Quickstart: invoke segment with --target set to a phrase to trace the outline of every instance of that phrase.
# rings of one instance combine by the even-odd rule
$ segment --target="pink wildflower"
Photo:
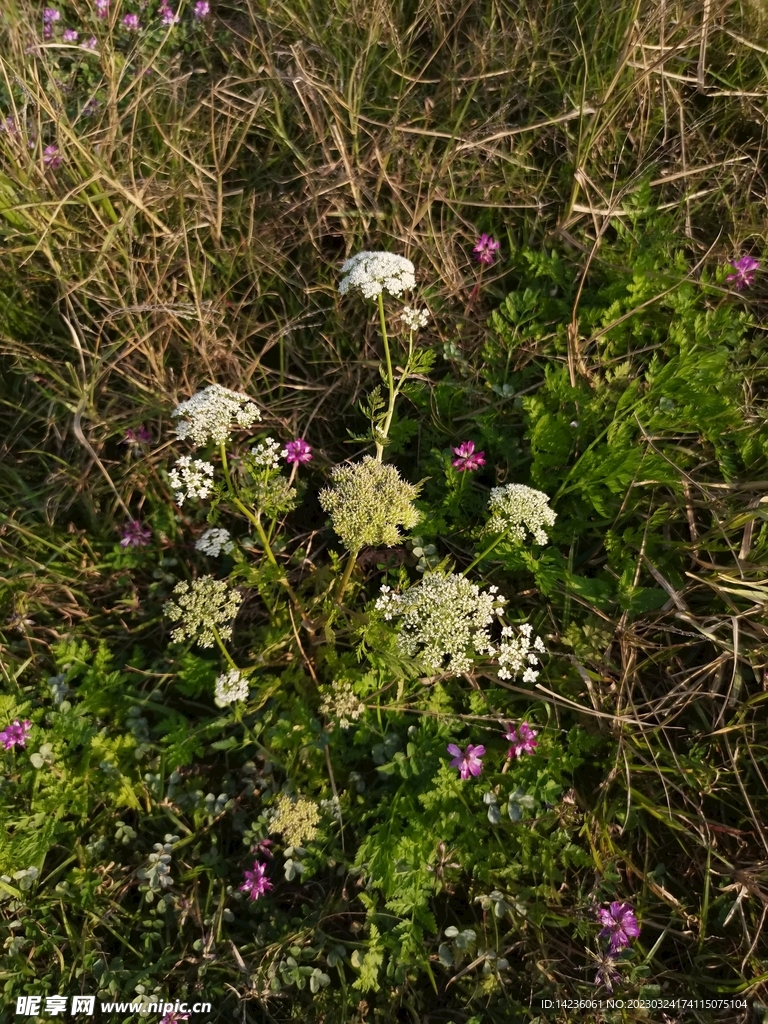
[[[255,860],[253,870],[244,870],[245,882],[239,887],[241,891],[248,892],[251,900],[255,900],[266,893],[268,890],[273,888],[272,884],[265,876],[267,866]]]
[[[131,13],[125,15],[122,20],[123,26],[129,31],[139,31],[140,25],[138,15]]]
[[[634,910],[629,904],[616,901],[611,903],[608,908],[600,908],[598,912],[600,923],[604,926],[599,935],[601,939],[610,938],[609,953],[614,955],[622,949],[630,945],[630,940],[640,935],[640,929],[636,919]]]
[[[752,257],[746,255],[737,260],[733,260],[729,261],[731,266],[733,266],[736,273],[726,276],[726,283],[734,282],[734,288],[740,291],[753,284],[755,272],[760,266],[760,262]]]
[[[144,546],[148,545],[152,534],[150,529],[142,524],[137,520],[131,520],[122,528],[122,538],[120,542],[121,546],[125,547],[132,546]]]
[[[190,1013],[186,1012],[183,1013],[179,1011],[170,1011],[163,1016],[159,1022],[159,1024],[180,1024],[180,1022],[186,1021],[190,1018]]]
[[[17,745],[24,748],[26,744],[26,738],[27,734],[31,728],[31,720],[26,720],[20,723],[17,718],[13,723],[0,732],[0,742],[6,749],[10,749]]]
[[[287,463],[306,463],[312,460],[312,448],[303,438],[298,438],[294,441],[287,442],[283,454]]]
[[[57,145],[49,145],[44,148],[43,155],[43,163],[52,170],[56,170],[60,165],[62,161]]]
[[[494,240],[492,236],[482,233],[473,249],[476,259],[481,263],[487,265],[493,264],[495,258],[495,254],[500,248],[500,243]]]
[[[109,14],[110,0],[95,0],[95,5],[97,16],[103,19],[108,17]]]
[[[193,13],[195,17],[200,20],[205,18],[209,15],[210,7],[208,0],[199,0],[195,5]]]
[[[459,472],[476,470],[485,464],[484,452],[474,452],[475,446],[473,441],[465,441],[453,450],[457,457],[452,462],[453,467]]]
[[[51,8],[46,8],[43,12],[43,23],[48,25],[52,24],[60,19],[61,15],[59,10]]]
[[[95,36],[91,36],[88,40],[84,45],[87,49],[92,50],[96,49],[97,44],[97,40]]]
[[[178,23],[180,19],[179,15],[173,12],[173,10],[169,7],[167,3],[162,3],[159,9],[159,11],[163,25],[170,25]]]
[[[77,41],[78,37],[78,32],[73,29],[65,29],[62,35],[62,40],[65,42],[73,43]]]
[[[151,442],[152,438],[150,433],[142,423],[135,431],[131,428],[126,429],[124,441],[121,443],[138,444],[146,444]]]
[[[476,745],[468,744],[465,755],[456,744],[449,744],[447,747],[448,752],[454,755],[449,766],[459,768],[460,778],[467,779],[469,775],[478,776],[482,771],[482,765],[480,758],[484,756],[486,751],[484,745]]]
[[[505,737],[512,745],[508,753],[508,757],[518,757],[524,753],[532,753],[538,744],[536,738],[537,732],[530,727],[527,722],[523,721],[517,730],[508,722]]]
[[[252,849],[253,853],[266,856],[272,858],[273,854],[269,848],[273,845],[273,841],[269,839],[263,839],[256,844]]]

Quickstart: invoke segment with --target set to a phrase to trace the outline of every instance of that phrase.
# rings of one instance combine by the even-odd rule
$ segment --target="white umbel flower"
[[[254,465],[261,468],[274,469],[280,469],[280,456],[284,447],[272,437],[267,437],[264,441],[250,449],[250,453],[253,458]]]
[[[357,721],[365,710],[365,704],[358,698],[349,682],[344,680],[337,680],[332,683],[330,690],[325,696],[319,710],[323,714],[338,722],[342,729],[346,729],[350,727],[353,721]]]
[[[180,507],[187,498],[207,498],[211,491],[214,468],[211,463],[201,460],[191,460],[189,456],[181,456],[169,475],[170,485],[176,490],[175,499]]]
[[[514,537],[524,541],[526,536],[526,527],[531,533],[538,544],[546,544],[549,538],[542,526],[553,526],[557,514],[549,507],[549,497],[543,492],[518,484],[508,484],[504,486],[492,488],[489,503],[489,508],[492,514],[487,525],[488,532],[501,533],[508,532]]]
[[[487,628],[501,612],[507,600],[497,595],[498,588],[491,586],[486,594],[459,574],[426,573],[421,581],[401,594],[394,593],[384,584],[375,606],[389,620],[398,616],[402,622],[397,645],[409,657],[420,656],[429,670],[437,673],[443,671],[458,675],[471,669],[471,655],[496,653]]]
[[[409,307],[404,307],[399,319],[412,331],[416,331],[420,328],[425,327],[429,319],[429,312],[425,309],[419,310]]]
[[[386,252],[374,252],[366,251],[353,256],[344,263],[341,269],[342,279],[339,285],[340,295],[346,295],[350,289],[358,288],[365,298],[376,298],[384,291],[393,296],[398,297],[405,291],[415,287],[415,270],[412,261],[398,255]]]
[[[535,682],[539,674],[533,667],[539,664],[539,658],[535,652],[546,653],[546,649],[542,640],[537,636],[532,640],[532,626],[527,623],[519,627],[519,635],[516,636],[512,627],[506,626],[502,628],[502,638],[498,653],[499,670],[498,675],[500,679],[512,679],[522,675],[522,682]]]
[[[210,439],[217,444],[225,444],[230,438],[233,420],[242,428],[247,428],[262,417],[258,408],[248,396],[237,393],[217,384],[212,384],[179,405],[174,410],[171,416],[182,418],[177,427],[177,436],[181,439],[189,438],[197,445],[205,445]]]
[[[214,527],[205,531],[197,541],[195,545],[196,550],[213,557],[217,557],[223,552],[228,555],[234,548],[234,544],[227,529]]]
[[[217,706],[222,708],[237,701],[247,701],[249,692],[248,680],[238,670],[234,669],[216,678],[214,699]]]
[[[222,640],[231,638],[233,632],[231,622],[236,616],[243,597],[236,591],[230,591],[226,583],[207,575],[195,580],[191,584],[185,581],[178,583],[174,589],[175,601],[166,601],[163,611],[173,621],[182,621],[172,634],[172,641],[180,643],[187,639],[197,639],[198,647],[213,648],[215,641],[214,629]]]

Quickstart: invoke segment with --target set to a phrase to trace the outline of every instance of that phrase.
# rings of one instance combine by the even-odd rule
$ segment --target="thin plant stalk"
[[[463,572],[462,575],[465,576],[496,548],[499,543],[506,537],[506,532],[497,536],[470,564]]]

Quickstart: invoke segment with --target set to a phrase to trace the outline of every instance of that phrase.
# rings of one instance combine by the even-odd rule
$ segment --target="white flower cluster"
[[[250,449],[250,453],[253,458],[254,465],[261,468],[272,469],[280,469],[280,455],[285,453],[283,446],[272,437],[267,437],[264,441]]]
[[[234,669],[217,677],[215,688],[215,702],[218,707],[222,708],[237,701],[247,701],[249,693],[248,680],[238,670]]]
[[[195,545],[196,550],[213,557],[217,557],[223,552],[228,555],[234,548],[234,544],[227,529],[214,527],[205,531],[197,541]]]
[[[175,500],[180,507],[187,498],[207,498],[211,491],[214,468],[211,463],[197,459],[193,461],[189,456],[181,456],[169,475],[170,484],[176,491]]]
[[[343,276],[339,286],[340,295],[346,295],[351,288],[357,288],[365,298],[376,298],[384,291],[393,296],[398,297],[405,291],[415,287],[415,270],[412,262],[404,257],[387,252],[374,252],[366,251],[353,256],[344,263],[341,270]]]
[[[489,532],[500,533],[509,532],[512,536],[524,541],[526,536],[526,526],[538,544],[546,544],[549,538],[542,526],[553,526],[557,514],[550,508],[548,496],[543,492],[518,484],[508,484],[504,486],[492,488],[489,503],[489,508],[492,514],[486,527]]]
[[[332,682],[330,690],[325,696],[319,710],[323,714],[333,719],[337,720],[342,729],[346,729],[350,727],[353,721],[357,721],[365,709],[365,705],[354,692],[350,683],[342,680]]]
[[[208,574],[190,583],[183,581],[177,584],[173,591],[177,601],[166,601],[163,611],[173,621],[181,621],[181,625],[172,632],[173,642],[182,643],[186,638],[197,639],[198,647],[213,648],[215,641],[214,629],[222,640],[232,638],[231,622],[237,614],[243,597],[236,591],[230,592],[225,581],[216,580]]]
[[[508,626],[502,628],[502,639],[498,652],[498,660],[500,667],[498,674],[500,679],[509,679],[516,678],[522,671],[522,682],[535,682],[538,677],[539,672],[530,667],[539,664],[539,659],[534,652],[546,653],[546,649],[542,640],[538,636],[531,640],[532,632],[532,626],[527,623],[519,627],[519,635],[515,636],[513,628]]]
[[[429,312],[425,309],[419,310],[409,307],[404,307],[399,319],[406,324],[411,331],[415,331],[420,328],[425,327],[429,319]]]
[[[217,444],[223,444],[229,441],[233,419],[240,427],[247,428],[262,417],[257,406],[247,396],[237,393],[217,384],[212,384],[179,405],[174,410],[171,416],[183,418],[177,427],[177,435],[180,439],[191,438],[196,445],[204,445],[211,439]]]
[[[492,585],[486,594],[459,574],[426,573],[421,581],[401,594],[392,593],[390,588],[384,584],[375,606],[389,620],[396,616],[401,618],[401,630],[398,637],[398,645],[403,653],[411,657],[420,656],[431,672],[447,671],[458,676],[472,667],[471,654],[495,654],[487,627],[502,613],[506,600],[497,595],[498,588]]]

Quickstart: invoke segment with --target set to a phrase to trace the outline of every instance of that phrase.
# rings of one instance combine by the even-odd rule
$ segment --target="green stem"
[[[493,551],[498,544],[506,537],[506,532],[497,536],[472,562],[464,571],[461,575],[465,576],[489,554]]]
[[[281,568],[275,557],[265,532],[258,516],[255,515],[230,491],[231,499],[235,505],[254,525],[267,557],[270,562],[281,574],[279,582],[283,585],[292,601],[301,614],[303,619],[304,615],[302,606],[296,594],[285,577]]]
[[[340,582],[337,597],[337,604],[340,604],[349,582],[360,548],[350,553],[349,558],[345,567],[344,573]]]
[[[378,298],[380,322],[386,362],[388,393],[388,409],[381,433],[386,440],[392,420],[397,392],[395,388],[391,357],[386,326],[383,297],[383,292],[380,292]],[[383,443],[376,441],[376,460],[382,463],[384,447]]]
[[[217,643],[229,665],[232,670],[239,671],[238,667],[233,660],[226,648],[215,625],[213,623],[211,627],[214,637]]]
[[[228,490],[232,494],[233,492],[233,488],[227,459],[226,450],[224,443],[220,443],[220,451],[225,478]]]

